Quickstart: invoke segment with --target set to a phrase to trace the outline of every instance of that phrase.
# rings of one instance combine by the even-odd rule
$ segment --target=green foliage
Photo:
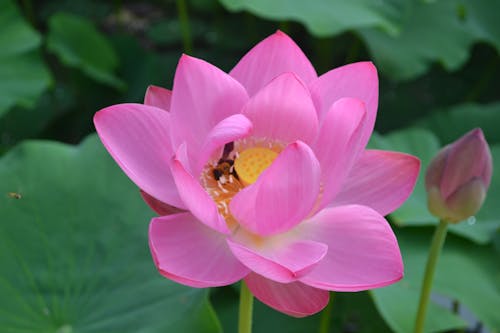
[[[0,332],[140,332],[220,332],[219,325],[207,300],[207,290],[187,288],[166,280],[156,272],[148,250],[147,233],[150,211],[141,200],[137,190],[123,174],[107,154],[95,134],[76,147],[52,142],[27,142],[12,150],[0,160],[0,249]]]
[[[13,1],[9,0],[0,0],[0,25],[2,29],[0,37],[0,117],[11,107],[17,105],[28,107],[33,106],[40,94],[48,87],[51,82],[51,77],[46,66],[42,60],[39,49],[41,39],[40,34],[31,27],[21,16]]]
[[[446,242],[437,266],[433,291],[437,295],[446,296],[463,304],[487,327],[494,332],[500,328],[500,322],[497,309],[500,308],[500,288],[498,258],[490,246],[476,246],[468,242],[449,236]],[[429,233],[421,229],[409,228],[398,230],[397,236],[402,252],[405,265],[405,277],[400,283],[380,289],[374,290],[372,294],[378,308],[393,330],[402,333],[411,332],[416,315],[420,286],[423,275],[430,240]],[[431,303],[431,307],[427,313],[426,332],[436,332],[464,326],[464,321],[436,303]]]
[[[320,37],[335,35],[348,30],[358,33],[365,42],[377,65],[385,74],[395,79],[411,79],[425,73],[433,62],[439,62],[449,70],[456,70],[468,59],[469,49],[473,43],[480,41],[490,42],[500,52],[500,29],[494,14],[500,12],[500,3],[483,0],[464,2],[460,0],[422,1],[405,0],[397,1],[388,0],[375,2],[367,0],[341,1],[318,0],[314,1],[285,0],[277,1],[253,0],[248,1],[236,0],[220,0],[222,4],[232,11],[246,10],[264,18],[274,20],[291,20],[303,23],[313,35]]]
[[[367,292],[361,292],[359,293],[335,293],[331,296],[333,299],[333,305],[331,323],[331,332],[348,332],[354,330],[358,332],[373,333],[388,332],[389,328],[378,314],[373,301],[370,298]],[[312,331],[316,331],[320,324],[321,314],[299,319],[288,316],[273,310],[255,299],[254,320],[254,332],[265,333],[283,332],[290,333],[300,333]],[[211,298],[225,332],[233,332],[235,327],[237,327],[238,313],[238,304],[239,296],[236,288],[227,287],[218,289],[212,291]]]
[[[97,31],[91,21],[75,15],[66,13],[56,13],[49,20],[49,31],[47,41],[47,46],[48,50],[58,56],[65,65],[78,68],[86,74],[97,81],[118,88],[124,88],[124,83],[113,74],[118,65],[119,60],[112,47],[105,37]]]
[[[500,11],[500,3],[482,0],[463,2],[459,0],[442,0],[429,3],[418,1],[411,1],[405,11],[399,14],[403,17],[400,34],[394,35],[389,35],[380,30],[372,29],[361,30],[360,33],[381,69],[395,79],[408,79],[413,78],[426,72],[432,62],[439,62],[448,70],[457,70],[469,57],[469,49],[474,42],[481,41],[490,41],[500,52],[500,31],[497,25],[493,24],[491,13]]]
[[[500,123],[500,103],[493,103],[485,105],[471,104],[468,103],[450,107],[443,110],[436,110],[426,117],[417,122],[417,126],[427,128],[437,135],[437,136],[443,144],[449,143],[476,127],[480,127],[483,131],[488,142],[493,143],[500,143],[500,131],[497,130]]]
[[[323,37],[338,34],[347,30],[356,29],[366,27],[379,27],[391,34],[396,34],[398,30],[397,18],[402,9],[402,4],[397,1],[387,0],[379,2],[375,2],[368,0],[356,0],[352,1],[330,0],[305,1],[295,0],[281,0],[277,1],[255,0],[248,1],[240,0],[219,0],[228,9],[232,11],[237,11],[246,10],[256,15],[267,19],[280,20],[292,20],[300,22],[306,25],[313,35],[319,36]]]

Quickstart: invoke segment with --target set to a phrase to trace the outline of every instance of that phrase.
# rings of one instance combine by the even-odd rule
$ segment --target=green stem
[[[31,0],[22,0],[21,3],[26,17],[33,27],[36,27],[36,18],[35,14]]]
[[[239,310],[238,333],[251,333],[252,329],[252,323],[253,301],[253,296],[244,281],[241,282],[240,299]]]
[[[190,28],[189,19],[186,2],[185,0],[176,0],[177,5],[178,17],[179,18],[182,37],[183,47],[185,53],[192,54],[192,42]]]
[[[446,237],[448,222],[441,220],[434,233],[429,254],[427,261],[421,292],[415,327],[414,333],[422,333],[424,329],[425,318],[430,297],[436,264]]]
[[[122,8],[122,0],[114,0],[113,5],[114,3],[114,8],[115,14],[118,14]]]
[[[328,333],[330,328],[331,318],[331,314],[333,306],[334,294],[334,292],[330,292],[330,299],[328,304],[325,309],[323,309],[320,320],[319,333]]]

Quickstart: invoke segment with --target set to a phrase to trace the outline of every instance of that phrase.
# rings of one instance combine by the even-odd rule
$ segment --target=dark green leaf
[[[470,104],[464,104],[455,106],[442,110],[434,110],[431,115],[417,122],[417,126],[427,128],[435,133],[443,144],[447,144],[454,141],[467,132],[476,127],[480,127],[483,131],[487,140],[491,144],[496,143],[500,143],[500,132],[498,129],[500,122],[500,103],[492,103],[488,105]]]
[[[37,32],[29,26],[21,16],[13,1],[9,0],[0,0],[0,25],[2,29],[0,37],[0,116],[13,106],[17,105],[27,107],[31,107],[36,101],[38,97],[48,86],[51,82],[51,77],[37,50],[39,46],[41,38]]]
[[[118,65],[118,58],[114,50],[108,41],[95,27],[92,22],[82,17],[66,13],[56,13],[49,20],[49,32],[47,40],[47,46],[48,50],[58,56],[65,65],[78,68],[93,79],[117,88],[124,88],[124,83],[113,74]]]
[[[291,20],[303,23],[315,36],[328,36],[338,34],[344,31],[364,27],[380,27],[392,34],[397,33],[398,29],[399,12],[401,11],[401,5],[399,1],[386,0],[375,2],[368,0],[358,0],[350,1],[328,0],[305,1],[295,0],[281,0],[277,1],[257,0],[246,1],[242,0],[219,0],[228,10],[235,11],[246,10],[256,15],[267,19],[280,20]]]
[[[40,95],[48,86],[51,82],[51,77],[45,65],[42,61],[38,51],[33,51],[10,57],[0,58],[0,115],[16,104],[23,107],[32,107]]]
[[[321,37],[332,36],[351,29],[358,33],[366,43],[378,67],[385,73],[395,79],[408,79],[416,77],[426,72],[431,64],[439,62],[448,70],[456,70],[468,59],[470,47],[476,42],[483,41],[490,43],[500,52],[500,31],[496,15],[500,10],[500,3],[483,0],[464,2],[460,0],[420,1],[397,1],[387,0],[374,2],[368,0],[344,1],[318,0],[314,1],[286,0],[275,1],[257,0],[246,1],[240,0],[219,0],[226,8],[232,11],[246,10],[262,18],[283,21],[297,21],[303,23],[314,36]]]
[[[38,47],[40,44],[41,39],[39,34],[28,24],[25,21],[21,16],[13,1],[9,0],[0,0],[0,20],[2,28],[2,32],[0,35],[0,45],[3,45],[0,49],[0,58],[4,58],[8,56],[13,56],[30,51]]]
[[[462,66],[469,56],[469,49],[474,42],[484,40],[492,43],[500,51],[500,34],[495,13],[500,12],[500,3],[483,0],[463,2],[459,0],[441,0],[430,3],[422,1],[410,1],[405,11],[400,13],[403,18],[399,35],[389,35],[385,32],[374,28],[360,30],[361,35],[367,44],[381,70],[396,79],[409,79],[425,73],[433,62],[439,62],[449,70],[455,70]]]

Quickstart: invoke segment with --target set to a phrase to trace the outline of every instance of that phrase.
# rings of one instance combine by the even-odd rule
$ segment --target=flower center
[[[234,162],[234,168],[240,180],[244,186],[247,186],[254,183],[263,171],[269,167],[279,154],[271,149],[260,147],[252,147],[254,148],[249,148],[241,152]]]
[[[233,229],[237,228],[238,224],[236,220],[232,215],[229,209],[229,205],[232,198],[241,190],[246,186],[253,184],[264,170],[269,167],[283,149],[284,145],[278,142],[272,142],[263,139],[259,140],[252,139],[248,140],[243,139],[239,141],[226,144],[220,157],[208,163],[202,172],[200,180],[206,191],[215,202],[220,213],[224,218],[229,228]]]

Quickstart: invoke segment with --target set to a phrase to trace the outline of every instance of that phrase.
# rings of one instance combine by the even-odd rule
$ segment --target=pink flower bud
[[[425,181],[428,198],[428,208],[433,215],[449,222],[456,223],[473,215],[479,210],[484,201],[492,177],[492,160],[490,151],[481,129],[477,128],[466,134],[456,141],[444,147],[434,158],[427,169]]]

